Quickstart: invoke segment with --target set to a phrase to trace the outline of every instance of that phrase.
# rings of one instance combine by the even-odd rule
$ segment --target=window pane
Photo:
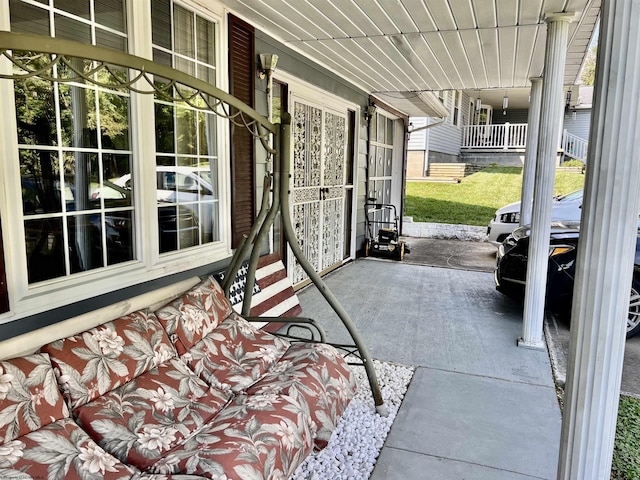
[[[129,150],[129,98],[128,96],[99,92],[100,118],[100,125],[102,148],[106,149]]]
[[[152,40],[154,44],[171,50],[171,25],[170,0],[155,0],[151,2],[152,24]]]
[[[214,28],[213,24],[200,17],[197,17],[197,60],[212,66],[215,66],[215,58],[213,46],[214,32]]]
[[[46,35],[50,34],[49,14],[47,10],[26,4],[18,0],[10,0],[10,12],[11,30],[14,32],[35,34]]]
[[[156,143],[156,149],[158,152],[169,153],[174,153],[174,108],[170,105],[160,104],[156,103],[155,108]]]
[[[216,150],[217,117],[205,111],[197,110],[201,106],[205,108],[205,102],[198,98],[194,99],[192,105],[181,103],[163,104],[172,100],[156,95],[156,163],[156,170],[160,253],[168,252],[219,240],[219,228],[217,179],[218,163],[214,157]],[[164,64],[172,63],[176,69],[215,84],[215,61],[214,24],[196,16],[184,8],[173,4],[173,20],[167,8],[168,2],[164,1],[153,7],[154,43],[159,46],[163,40],[161,26],[173,22],[173,44],[172,57],[156,48],[154,52],[154,58]],[[193,94],[192,89],[178,85],[174,90],[186,98]],[[170,46],[165,42],[165,49]]]
[[[198,112],[198,149],[198,153],[201,155],[215,154],[216,150],[215,139],[216,141],[215,128],[217,119],[215,115],[202,112]]]
[[[127,42],[125,37],[111,33],[101,29],[96,28],[96,45],[120,51],[127,51]]]
[[[62,212],[60,181],[60,172],[58,158],[53,152],[45,150],[20,150],[21,184],[23,208],[24,215]],[[65,195],[71,198],[73,196]]]
[[[107,249],[107,264],[111,265],[133,260],[134,259],[133,246],[133,220],[131,211],[117,211],[113,212],[109,212],[105,214],[105,225]]]
[[[95,91],[81,87],[64,84],[59,84],[61,123],[62,129],[61,133],[63,145],[82,148],[90,147],[97,148],[97,143],[95,95]]]
[[[73,195],[72,199],[67,199],[66,210],[70,212],[75,211],[81,211],[101,208],[99,194],[100,184],[98,156],[96,153],[91,153],[77,151],[73,152],[65,152],[65,179],[66,187],[70,189]],[[93,194],[98,192],[98,196]]]
[[[194,14],[179,6],[174,5],[174,52],[190,58],[195,58],[194,37]]]
[[[55,36],[59,38],[63,38],[89,44],[92,44],[91,33],[90,25],[71,19],[71,18],[55,14]]]
[[[28,220],[24,222],[26,255],[27,255],[28,277],[29,283],[34,283],[66,275],[62,218],[47,218],[49,219]],[[77,257],[74,255],[74,264],[77,265]]]
[[[121,32],[125,32],[125,6],[123,0],[94,0],[94,11],[96,22],[101,25],[114,29]],[[155,0],[151,3],[153,4],[157,2]]]
[[[165,52],[154,48],[153,53],[153,61],[167,66],[172,66],[172,58],[171,54]],[[158,80],[157,77],[156,80]]]
[[[196,147],[196,133],[197,129],[196,124],[196,112],[192,109],[177,107],[176,112],[177,153],[184,154],[197,154]]]
[[[180,205],[159,208],[158,213],[159,231],[160,235],[159,242],[160,253],[163,253],[198,245],[199,241],[198,236],[198,224],[192,210]]]
[[[78,273],[82,271],[90,270],[104,266],[103,253],[102,230],[101,214],[95,214],[71,216],[67,218],[69,241],[69,248],[71,258],[77,256],[77,261],[70,262],[70,273]]]
[[[90,19],[90,11],[89,0],[54,0],[54,7],[58,9],[81,17],[86,19]]]
[[[16,109],[18,143],[29,145],[57,145],[56,117],[53,87],[52,82],[34,78],[22,81],[15,81],[14,86]]]

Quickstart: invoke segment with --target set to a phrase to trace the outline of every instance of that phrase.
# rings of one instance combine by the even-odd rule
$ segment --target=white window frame
[[[458,90],[452,91],[452,103],[451,112],[452,124],[457,127],[460,127],[462,123],[462,91]]]
[[[0,127],[0,154],[5,158],[17,160],[0,162],[0,215],[4,240],[5,267],[9,289],[10,311],[0,315],[1,324],[89,298],[224,259],[231,255],[230,178],[228,143],[229,130],[227,121],[217,116],[217,143],[220,241],[160,255],[158,251],[158,233],[155,166],[155,131],[153,123],[141,119],[154,117],[153,95],[131,93],[130,147],[132,151],[132,173],[137,183],[134,188],[136,255],[137,260],[83,272],[30,285],[28,283],[22,211],[20,207],[21,189],[13,81],[0,81],[4,119]],[[206,6],[195,0],[173,1],[216,23],[216,81],[219,89],[228,90],[227,65],[227,32],[226,9],[220,4],[208,1]],[[151,0],[127,0],[127,42],[130,53],[152,59],[151,19]],[[0,29],[10,30],[9,0],[0,0]],[[0,71],[11,72],[11,66],[6,59],[0,59]]]

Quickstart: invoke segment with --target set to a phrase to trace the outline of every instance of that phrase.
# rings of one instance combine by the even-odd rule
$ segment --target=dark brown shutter
[[[4,255],[3,241],[2,236],[2,227],[0,222],[0,313],[3,313],[9,311],[9,306],[8,289],[7,285],[5,268]]]
[[[232,179],[231,185],[232,247],[236,248],[243,235],[249,233],[255,217],[255,182],[254,143],[252,135],[243,127],[231,125],[230,142],[231,171]],[[254,108],[255,72],[255,50],[254,31],[253,27],[234,16],[229,14],[229,75],[230,93],[250,106]]]

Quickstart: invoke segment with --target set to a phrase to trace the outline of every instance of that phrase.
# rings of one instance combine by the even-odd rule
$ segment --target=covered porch
[[[561,128],[563,86],[575,82],[600,15],[601,19],[598,68],[591,134],[583,216],[583,225],[574,298],[571,356],[559,453],[558,478],[606,478],[610,470],[624,345],[623,320],[626,308],[639,204],[640,167],[633,149],[637,142],[639,118],[637,77],[640,6],[632,0],[602,2],[596,1],[548,1],[517,3],[468,1],[386,2],[350,2],[349,16],[343,13],[345,6],[329,0],[320,8],[310,3],[295,6],[286,0],[270,6],[247,0],[226,0],[227,5],[274,36],[401,111],[416,115],[433,111],[425,100],[428,92],[471,89],[498,89],[531,87],[531,103],[522,196],[522,221],[532,225],[524,316],[518,354],[522,362],[545,349],[542,331],[554,168]],[[519,430],[524,435],[534,434],[525,424]],[[433,293],[443,296],[439,287]]]
[[[496,292],[491,272],[444,268],[363,258],[326,276],[327,285],[351,314],[374,358],[381,361],[416,366],[412,380],[370,477],[374,480],[437,478],[447,479],[468,478],[485,480],[556,479],[560,438],[561,416],[547,351],[531,351],[524,355],[514,340],[521,328],[521,306]],[[298,294],[305,315],[326,320],[327,335],[334,342],[348,341],[340,322],[315,288],[310,287]],[[478,243],[478,264],[485,261],[486,253]]]

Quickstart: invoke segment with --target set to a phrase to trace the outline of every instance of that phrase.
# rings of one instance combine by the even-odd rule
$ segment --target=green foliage
[[[616,480],[630,480],[640,478],[640,400],[630,397],[621,396],[620,400],[617,424],[611,475],[611,479]]]
[[[486,226],[494,215],[496,209],[520,199],[522,179],[522,167],[489,167],[479,172],[464,178],[460,184],[448,184],[424,182],[407,182],[405,215],[410,216],[417,222],[427,222]],[[581,173],[568,172],[556,172],[555,194],[563,194],[582,188],[585,178]]]
[[[583,84],[588,85],[592,85],[594,84],[596,68],[597,45],[593,47],[588,53],[582,70],[581,77]]]

